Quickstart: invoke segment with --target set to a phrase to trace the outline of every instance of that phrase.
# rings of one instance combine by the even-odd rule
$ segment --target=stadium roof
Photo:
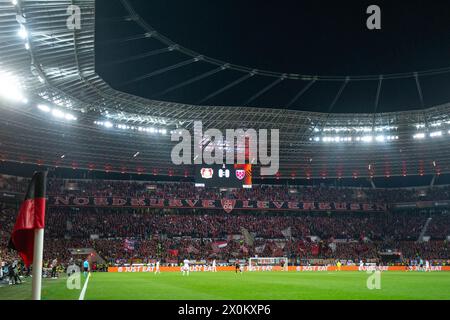
[[[170,132],[181,128],[192,129],[193,121],[202,120],[204,128],[231,129],[244,128],[265,129],[280,128],[281,142],[280,151],[281,177],[352,177],[430,174],[450,172],[449,148],[450,132],[449,103],[411,112],[340,114],[299,111],[277,108],[258,108],[197,105],[150,100],[113,89],[96,73],[95,48],[95,0],[63,1],[20,1],[0,0],[0,94],[0,159],[23,162],[97,170],[167,174],[172,175],[191,175],[191,167],[175,167],[170,160],[170,152],[173,145],[170,141]],[[67,28],[68,7],[74,4],[81,8],[81,30]],[[128,18],[145,28],[149,26],[131,10]],[[338,99],[348,81],[344,81],[330,108]],[[416,84],[420,94],[420,82]],[[190,59],[204,59],[197,56]],[[121,1],[127,7],[127,1]]]
[[[450,71],[447,54],[450,49],[448,34],[450,23],[447,18],[448,4],[436,1],[425,6],[419,1],[378,1],[382,13],[381,30],[369,31],[366,26],[368,1],[347,1],[346,7],[337,1],[281,1],[233,0],[217,2],[198,0],[189,2],[176,0],[156,1],[141,1],[137,0],[109,1],[99,0],[97,4],[96,43],[97,72],[114,88],[146,98],[195,104],[280,108],[305,111],[343,113],[361,113],[405,111],[438,105],[449,101]],[[404,6],[409,9],[405,15]]]

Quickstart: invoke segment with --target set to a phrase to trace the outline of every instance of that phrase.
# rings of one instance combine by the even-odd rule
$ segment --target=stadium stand
[[[149,261],[157,258],[169,263],[188,256],[192,259],[217,259],[226,263],[229,259],[244,258],[256,255],[267,256],[287,256],[296,263],[309,263],[322,259],[339,259],[355,262],[361,259],[377,261],[381,259],[380,252],[389,251],[402,252],[402,258],[395,263],[405,263],[418,257],[433,260],[434,264],[446,264],[450,258],[448,243],[450,214],[448,210],[435,208],[392,210],[385,212],[321,212],[245,211],[229,214],[217,210],[197,209],[126,208],[76,207],[49,207],[47,214],[45,259],[49,261],[56,257],[66,263],[73,257],[70,252],[70,248],[92,248],[111,265],[129,263],[133,261]],[[251,190],[229,191],[225,194],[216,189],[197,189],[190,183],[149,183],[122,181],[83,181],[50,179],[48,194],[75,196],[122,196],[167,198],[218,199],[222,197],[251,200],[258,199],[315,201],[342,201],[362,198],[368,200],[388,203],[417,201],[444,200],[449,198],[450,187],[446,186],[423,189],[375,189],[296,187],[297,193],[288,192],[295,187],[284,186],[266,186]],[[9,233],[12,229],[17,209],[3,203],[0,218],[0,232],[2,246],[8,242]],[[28,180],[10,176],[0,176],[0,192],[23,193]],[[427,241],[417,241],[429,218],[431,219],[426,231]],[[214,244],[219,241],[225,242],[226,246],[219,248]],[[244,229],[251,235],[251,239],[242,236]],[[14,255],[6,259],[17,259]],[[124,243],[132,243],[131,248]],[[6,246],[1,250],[6,253]]]

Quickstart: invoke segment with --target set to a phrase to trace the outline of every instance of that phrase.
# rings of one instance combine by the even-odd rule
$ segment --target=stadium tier
[[[95,0],[80,1],[82,30],[78,33],[68,29],[66,19],[53,17],[64,17],[72,1],[21,1],[15,6],[9,1],[0,1],[0,15],[4,17],[0,37],[8,40],[7,45],[0,47],[0,82],[11,84],[0,88],[7,99],[1,99],[0,136],[2,143],[0,159],[23,163],[31,163],[56,167],[79,168],[112,172],[141,173],[183,177],[194,175],[193,168],[187,165],[174,166],[170,158],[172,146],[171,133],[184,129],[193,132],[194,121],[202,121],[204,131],[213,128],[224,132],[228,129],[280,129],[280,168],[277,177],[293,179],[363,177],[417,176],[450,173],[449,105],[431,106],[426,110],[371,114],[363,113],[345,114],[306,112],[283,109],[192,105],[145,99],[112,89],[96,72],[94,33],[96,26]],[[144,35],[158,34],[146,24],[140,23]],[[141,21],[136,11],[124,13],[136,17],[128,22]],[[255,168],[253,177],[260,178],[260,172]],[[230,66],[226,64],[215,68],[226,70]],[[105,42],[115,44],[114,36]],[[17,30],[22,30],[23,37],[17,36]],[[170,46],[175,52],[180,46]],[[26,18],[16,19],[22,13]],[[41,10],[48,6],[52,10]],[[126,10],[133,10],[128,4]]]
[[[350,25],[337,49],[326,46],[328,33],[339,24],[332,19],[359,20],[358,11],[342,14],[334,11],[327,17],[323,3],[317,9],[326,21],[311,20],[298,37],[301,48],[270,25],[277,17],[300,25],[316,4],[306,10],[296,1],[298,17],[278,13],[268,4],[234,1],[242,9],[226,8],[232,1],[206,1],[201,5],[183,1],[171,6],[161,1],[105,0],[0,0],[0,298],[45,299],[330,299],[341,296],[345,299],[449,299],[450,275],[450,104],[448,94],[450,68],[437,67],[433,45],[448,52],[438,34],[414,31],[408,15],[408,33],[401,26],[400,41],[387,45],[390,50],[378,51],[371,35],[385,36],[390,30],[379,32],[378,5],[363,8],[359,14],[371,14],[362,31],[350,36]],[[212,33],[202,42],[205,54],[182,46],[199,32],[179,27],[187,17]],[[252,58],[233,56],[224,29],[236,47],[244,48],[248,40],[265,39]],[[183,29],[179,44],[150,26],[159,20],[168,29]],[[319,59],[319,69],[309,74],[272,71],[280,67],[314,70],[313,61]],[[220,15],[237,13],[241,22],[220,26]],[[211,54],[222,45],[220,56],[231,61],[250,61],[255,67],[214,59]],[[258,35],[246,36],[243,22],[258,26]],[[364,59],[358,56],[370,48],[373,54],[366,66],[357,67]],[[313,52],[310,34],[320,39],[322,49]],[[402,57],[401,43],[409,43],[405,51],[423,58]],[[350,50],[349,39],[370,40]],[[266,19],[261,27],[250,21],[257,17]],[[175,12],[167,17],[160,12],[166,6]],[[425,37],[427,42],[409,39],[412,34]],[[150,23],[148,11],[156,12],[158,18]],[[290,66],[288,55],[301,64]],[[270,18],[257,11],[270,9]],[[349,60],[333,64],[339,56]],[[332,75],[342,69],[349,75]],[[432,51],[419,50],[420,44]],[[372,69],[385,74],[370,74]],[[220,37],[211,35],[221,29]]]
[[[450,233],[450,213],[447,207],[430,207],[398,209],[404,203],[435,203],[448,199],[450,190],[448,186],[420,189],[380,189],[266,186],[248,190],[236,190],[223,193],[216,189],[198,189],[191,183],[176,183],[50,179],[48,185],[49,199],[56,195],[62,199],[76,198],[117,199],[129,197],[139,199],[185,199],[201,201],[226,198],[258,202],[272,200],[278,202],[371,202],[388,204],[384,211],[374,212],[370,210],[319,210],[299,210],[238,209],[230,213],[225,213],[222,208],[212,209],[208,207],[189,208],[163,207],[157,203],[147,206],[125,206],[113,203],[95,202],[88,206],[83,203],[58,203],[50,204],[47,215],[45,255],[48,261],[55,255],[67,263],[72,256],[71,250],[85,248],[94,249],[100,257],[112,265],[128,264],[134,261],[146,262],[160,259],[164,263],[177,263],[185,256],[198,261],[216,259],[222,263],[228,263],[235,259],[247,259],[254,256],[275,257],[287,256],[293,265],[338,259],[356,263],[362,259],[381,263],[385,252],[399,252],[398,256],[388,263],[403,264],[418,257],[432,260],[436,264],[447,264],[450,258],[448,244]],[[5,202],[6,194],[19,195],[26,189],[29,180],[10,176],[0,176],[0,191]],[[16,207],[10,198],[8,203],[4,202],[0,219],[2,230],[2,243],[6,243],[15,221]],[[288,192],[295,189],[296,193]]]

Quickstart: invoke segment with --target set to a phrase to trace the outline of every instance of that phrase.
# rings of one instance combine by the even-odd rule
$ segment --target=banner
[[[186,248],[186,252],[190,254],[192,253],[197,254],[200,252],[200,251],[193,246],[194,245],[190,245]]]
[[[137,243],[133,240],[125,239],[124,242],[124,250],[128,252],[136,250],[135,249],[135,243]]]
[[[364,267],[361,271],[358,266],[342,266],[340,271],[349,272],[347,271],[356,272],[374,271],[378,270],[386,272],[392,271],[401,272],[412,272],[407,267],[401,266]],[[154,266],[125,266],[123,267],[109,267],[107,272],[120,273],[149,273],[155,271]],[[336,266],[288,266],[288,272],[333,272],[337,271]],[[257,272],[272,272],[277,271],[282,272],[286,272],[284,268],[280,266],[253,266],[250,268],[247,266],[244,271]],[[195,266],[190,266],[190,272],[212,272],[213,270],[211,266],[203,265],[197,265]],[[450,271],[450,266],[432,266],[430,272],[446,272]],[[235,272],[235,266],[217,266],[216,270],[220,272]],[[181,271],[180,267],[168,267],[160,266],[160,272],[179,272]],[[411,270],[415,272],[424,272],[417,270]]]
[[[254,240],[254,238],[246,228],[242,227],[241,228],[241,232],[244,238],[245,243],[250,246],[253,246]]]
[[[260,246],[255,247],[255,251],[258,255],[259,254],[263,253],[265,248],[265,244]]]
[[[51,207],[109,207],[124,208],[128,207],[139,208],[169,208],[192,209],[218,209],[230,212],[233,210],[264,210],[293,211],[341,211],[368,212],[366,211],[379,212],[383,212],[387,211],[387,205],[378,203],[374,204],[368,203],[330,202],[308,202],[286,201],[258,201],[236,200],[228,200],[224,199],[220,200],[176,199],[131,198],[111,197],[85,197],[63,196],[49,196],[47,205]]]
[[[422,209],[426,208],[445,207],[450,207],[450,201],[442,200],[438,200],[440,201],[420,201],[416,202],[398,203],[392,205],[392,208],[395,210],[410,209],[415,208]]]
[[[107,272],[118,273],[150,273],[155,271],[155,266],[124,266],[122,267],[109,267]],[[189,266],[190,272],[214,272],[212,266],[202,265]],[[161,272],[181,272],[181,267],[167,267],[161,266],[160,269]],[[226,266],[228,267],[217,266],[215,271],[235,271],[234,266]]]
[[[213,242],[211,245],[212,248],[214,253],[219,253],[217,252],[221,251],[219,250],[224,248],[227,247],[228,243],[225,241],[215,241],[217,242]]]
[[[281,231],[282,235],[286,238],[288,239],[292,237],[292,229],[293,228],[289,227],[286,229]]]

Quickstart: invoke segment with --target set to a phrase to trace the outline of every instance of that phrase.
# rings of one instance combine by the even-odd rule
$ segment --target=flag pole
[[[43,255],[44,233],[44,229],[35,229],[34,234],[34,246],[32,278],[32,300],[41,300],[41,291],[42,277]]]

